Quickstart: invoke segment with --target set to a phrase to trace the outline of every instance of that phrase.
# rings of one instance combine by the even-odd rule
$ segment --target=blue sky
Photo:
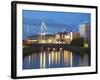
[[[47,32],[50,33],[54,33],[52,34],[59,32],[65,31],[68,32],[72,31],[74,32],[78,32],[79,28],[79,25],[85,22],[89,23],[90,25],[91,21],[90,23],[91,19],[91,14],[87,13],[83,13],[67,12],[60,12],[44,11],[39,11],[27,10],[23,10],[22,16],[23,20],[23,36],[28,36],[33,35],[40,34],[40,28],[42,21],[44,21],[47,28]]]

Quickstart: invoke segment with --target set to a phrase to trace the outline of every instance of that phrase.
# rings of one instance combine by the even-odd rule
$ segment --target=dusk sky
[[[59,12],[43,11],[37,11],[27,10],[23,10],[22,16],[23,22],[23,37],[28,36],[40,34],[40,28],[43,20],[47,28],[47,33],[52,34],[59,32],[64,32],[62,31],[71,32],[69,31],[78,32],[79,30],[79,25],[86,22],[90,24],[91,22],[91,14],[87,13],[83,13],[67,12]]]

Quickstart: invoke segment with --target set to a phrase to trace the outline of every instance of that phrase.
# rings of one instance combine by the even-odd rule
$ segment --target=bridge
[[[50,43],[46,44],[40,43],[42,44],[38,43],[39,44],[33,43],[35,44],[28,44],[25,48],[24,46],[23,51],[24,55],[31,53],[35,53],[33,52],[38,53],[40,53],[42,51],[48,51],[46,52],[51,51],[62,51],[66,50],[75,52],[81,54],[85,54],[90,53],[90,48],[79,47],[73,46],[69,44],[48,44]]]
[[[44,43],[40,43],[36,44],[30,44],[26,46],[36,49],[40,49],[47,50],[53,50],[51,49],[55,50],[64,49],[65,50],[66,49],[70,49],[71,47],[71,45],[69,44],[57,44],[51,43],[53,44],[49,43],[43,44]]]

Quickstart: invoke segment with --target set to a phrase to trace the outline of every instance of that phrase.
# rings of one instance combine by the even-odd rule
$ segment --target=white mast
[[[43,20],[40,28],[40,30],[41,34],[40,32],[41,38],[41,39],[45,40],[45,35],[47,31],[47,28]],[[42,37],[43,35],[43,39]]]

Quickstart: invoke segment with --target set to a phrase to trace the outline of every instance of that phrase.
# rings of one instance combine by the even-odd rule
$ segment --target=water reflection
[[[66,50],[61,50],[57,51],[53,50],[54,51],[42,51],[39,53],[33,53],[27,56],[23,57],[23,69],[37,69],[41,68],[40,69],[46,68],[50,68],[65,67],[72,67],[85,66],[89,66],[89,55],[87,54],[79,54],[76,52],[74,52]]]

